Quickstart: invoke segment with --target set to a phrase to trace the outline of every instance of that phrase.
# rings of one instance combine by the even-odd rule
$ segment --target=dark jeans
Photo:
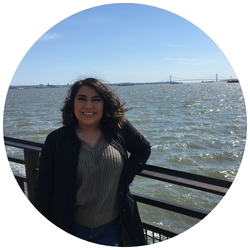
[[[74,231],[74,235],[77,237],[90,242],[109,246],[120,246],[120,233],[121,229],[120,224],[120,217],[105,225],[95,228],[90,228],[77,224],[75,224]]]

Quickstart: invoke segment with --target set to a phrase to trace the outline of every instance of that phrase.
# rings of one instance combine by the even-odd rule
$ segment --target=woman
[[[88,78],[76,82],[69,91],[62,109],[63,127],[49,134],[46,139],[41,153],[39,173],[34,204],[41,213],[53,223],[62,229],[80,238],[99,244],[115,246],[137,246],[146,245],[136,202],[129,190],[129,185],[137,174],[142,171],[151,151],[149,142],[126,120],[124,114],[126,110],[119,100],[108,87],[98,80],[93,78]]]

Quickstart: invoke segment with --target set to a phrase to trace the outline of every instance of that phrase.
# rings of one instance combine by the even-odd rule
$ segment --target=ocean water
[[[215,82],[213,83],[167,84],[157,85],[117,86],[112,87],[122,101],[126,102],[126,106],[132,109],[125,114],[131,123],[151,142],[152,152],[147,164],[208,176],[225,180],[233,181],[238,171],[244,152],[246,137],[246,111],[243,94],[239,83],[231,83]],[[48,133],[61,126],[61,108],[68,88],[51,88],[49,89],[35,89],[9,90],[6,99],[3,124],[4,128],[4,135],[11,137],[43,143]],[[168,183],[137,177],[130,190],[151,196],[208,211],[212,211],[220,201],[222,197]],[[138,203],[139,208],[142,218],[173,229],[182,232],[196,224],[199,220]],[[22,150],[6,146],[6,154],[18,157],[23,157]],[[13,172],[25,174],[24,167],[18,164],[10,163]]]

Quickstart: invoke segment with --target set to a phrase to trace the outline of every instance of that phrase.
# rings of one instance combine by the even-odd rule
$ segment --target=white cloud
[[[45,33],[47,34],[45,34],[38,40],[40,41],[44,41],[49,40],[56,39],[60,36],[59,35],[55,33],[51,34]]]

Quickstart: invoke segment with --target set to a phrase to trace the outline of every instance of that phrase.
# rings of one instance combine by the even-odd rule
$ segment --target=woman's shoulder
[[[58,137],[62,137],[69,129],[68,126],[63,126],[61,127],[56,129],[50,132],[47,136],[47,140],[49,140],[54,139]]]
[[[63,126],[61,127],[60,127],[50,132],[47,136],[44,143],[46,145],[51,145],[49,146],[53,147],[61,142],[66,134],[68,134],[69,129],[70,130],[69,126]]]
[[[124,120],[121,124],[121,130],[124,129],[128,128],[128,127],[132,126],[132,125],[128,119],[126,117],[125,122]]]
[[[119,132],[117,133],[120,133],[122,137],[126,139],[127,140],[134,140],[137,136],[141,137],[141,135],[139,131],[132,125],[130,121],[126,119],[122,124],[122,126]]]
[[[132,125],[130,121],[126,119],[122,124],[121,129],[122,130],[129,132],[138,132],[134,126]]]

